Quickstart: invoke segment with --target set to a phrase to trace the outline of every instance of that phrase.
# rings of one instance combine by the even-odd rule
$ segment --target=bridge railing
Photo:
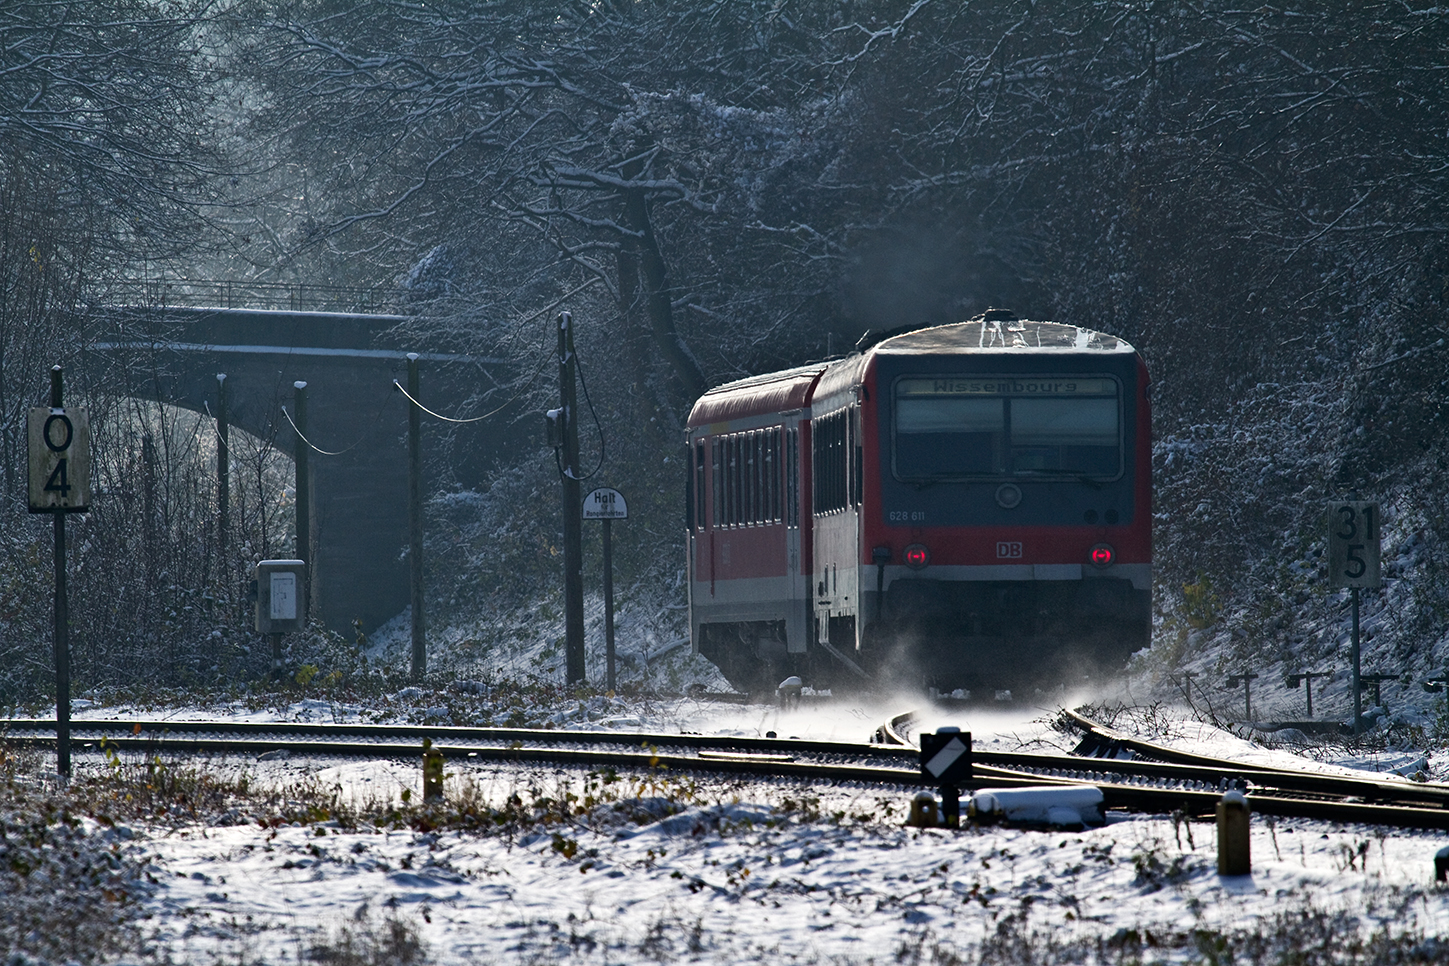
[[[278,282],[173,279],[169,280],[137,280],[110,284],[105,293],[98,293],[100,300],[113,306],[260,309],[277,309],[293,311],[329,311],[372,314],[381,314],[397,309],[398,293],[392,288],[370,288]]]

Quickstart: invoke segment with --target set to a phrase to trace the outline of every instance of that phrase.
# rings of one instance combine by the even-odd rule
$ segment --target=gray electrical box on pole
[[[303,629],[306,622],[307,565],[302,559],[275,559],[259,561],[256,568],[255,591],[255,630],[270,637],[271,663],[271,675],[275,680],[284,677],[282,644],[282,634]]]
[[[256,567],[257,592],[255,611],[255,625],[258,632],[265,634],[280,634],[301,630],[305,625],[305,587],[306,564],[301,559],[261,560]]]

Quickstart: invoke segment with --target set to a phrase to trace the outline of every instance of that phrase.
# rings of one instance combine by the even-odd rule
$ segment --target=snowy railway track
[[[417,758],[424,737],[445,757],[470,761],[725,774],[804,779],[818,782],[884,784],[916,789],[927,783],[918,766],[918,751],[901,736],[911,717],[902,714],[878,731],[874,743],[705,735],[406,725],[344,725],[242,722],[72,721],[72,742],[81,748],[105,742],[118,750],[259,757],[276,750],[301,755],[379,758]],[[1246,790],[1256,814],[1367,824],[1449,829],[1449,786],[1337,776],[1259,766],[1179,752],[1133,739],[1068,711],[1068,720],[1086,736],[1078,748],[1095,756],[973,751],[973,776],[965,788],[1092,784],[1102,789],[1107,809],[1209,816],[1224,790]],[[53,720],[0,721],[0,742],[51,746],[55,740]]]
[[[922,782],[914,753],[864,743],[681,734],[463,727],[451,726],[72,720],[71,743],[80,748],[105,740],[109,748],[153,752],[230,754],[255,757],[277,751],[307,755],[384,758],[418,757],[424,737],[445,757],[480,762],[525,763],[683,771],[806,778],[819,781],[881,783],[918,787]],[[49,720],[0,720],[0,741],[48,746],[55,742],[55,723]]]
[[[1361,778],[1262,766],[1182,752],[1124,735],[1074,712],[1065,711],[1064,719],[1084,736],[1072,755],[996,752],[973,749],[973,787],[1033,780],[1040,784],[1093,784],[1103,791],[1105,808],[1123,810],[1211,815],[1223,792],[1234,788],[1248,793],[1254,812],[1279,817],[1313,818],[1339,822],[1449,829],[1449,786],[1396,779]],[[896,747],[909,746],[905,735],[912,715],[900,715],[878,729],[876,737]]]

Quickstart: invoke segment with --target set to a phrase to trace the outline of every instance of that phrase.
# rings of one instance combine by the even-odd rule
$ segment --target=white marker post
[[[603,557],[605,612],[606,656],[606,691],[613,692],[616,688],[614,617],[612,565],[611,521],[617,519],[627,519],[627,504],[622,494],[614,488],[601,487],[590,492],[585,498],[583,504],[583,519],[601,519],[603,527]]]

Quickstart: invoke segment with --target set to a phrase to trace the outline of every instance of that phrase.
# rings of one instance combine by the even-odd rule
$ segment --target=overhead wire
[[[285,405],[280,406],[281,411],[299,438],[312,450],[322,455],[331,456],[343,455],[357,447],[371,436],[391,400],[390,396],[385,398],[374,417],[373,422],[354,443],[338,451],[327,451],[314,444],[297,426]]]
[[[481,421],[497,414],[523,396],[532,386],[534,380],[548,362],[547,354],[543,361],[529,376],[527,380],[515,394],[494,410],[476,417],[460,418],[449,417],[433,411],[411,396],[398,380],[394,379],[392,384],[399,391],[414,405],[424,412],[442,421],[457,424],[466,424]]]
[[[601,470],[605,460],[606,448],[605,436],[600,422],[589,395],[582,365],[576,351],[574,355],[576,369],[585,399],[596,426],[596,431],[599,435],[600,447],[599,461],[591,472],[579,478],[581,481],[589,479],[595,475]]]

